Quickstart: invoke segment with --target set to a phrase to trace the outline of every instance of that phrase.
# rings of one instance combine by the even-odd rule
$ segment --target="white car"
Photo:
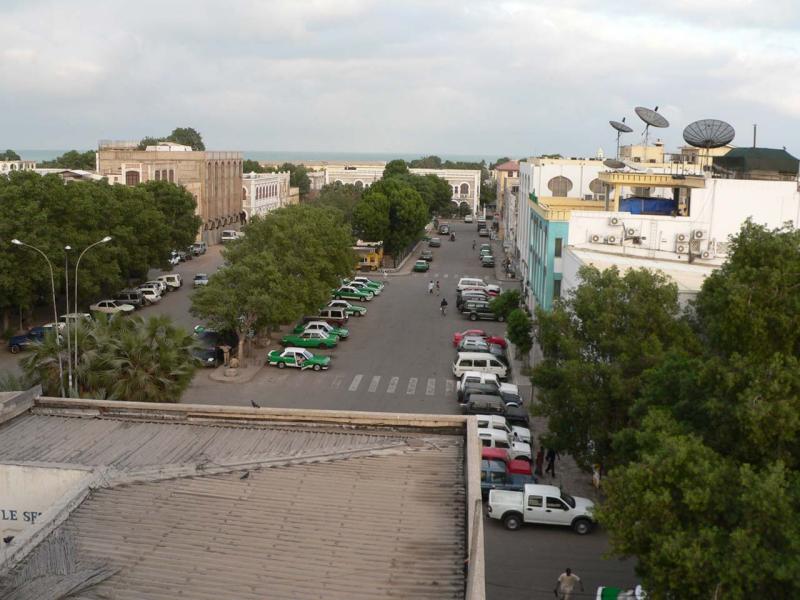
[[[150,304],[155,304],[159,302],[163,298],[157,291],[149,287],[144,289],[140,288],[139,290],[147,303]]]
[[[538,484],[526,484],[523,492],[499,490],[489,490],[488,513],[489,517],[501,520],[508,530],[518,530],[523,523],[536,523],[569,526],[577,533],[583,535],[590,532],[594,524],[593,512],[594,504],[590,499],[570,496],[555,486]]]
[[[494,384],[499,390],[500,386],[500,382],[498,376],[492,373],[486,373],[474,371],[468,371],[463,373],[461,377],[457,382],[456,388],[457,392],[461,391],[467,383]]]
[[[357,316],[364,316],[367,311],[366,307],[357,306],[352,304],[346,300],[340,300],[334,299],[329,302],[327,306],[331,308],[340,308],[344,310],[349,314],[353,314]]]
[[[237,231],[233,230],[223,230],[221,234],[221,242],[224,243],[236,240],[239,237]]]
[[[208,284],[209,279],[207,274],[203,273],[198,273],[194,276],[193,283],[193,287],[204,286]]]
[[[504,416],[498,415],[476,414],[478,429],[495,429],[504,432],[512,437],[513,440],[525,443],[531,445],[531,433],[529,429],[524,427],[508,424]]]
[[[177,265],[180,263],[180,259],[179,255],[175,252],[173,251],[168,260],[169,264],[173,266]]]
[[[310,321],[304,325],[303,332],[315,331],[319,331],[327,335],[337,335],[338,337],[343,339],[348,337],[349,331],[345,328],[335,328],[325,321]]]
[[[372,279],[362,276],[356,276],[350,281],[362,283],[369,285],[372,283],[373,287],[377,287],[382,290],[385,286],[385,283]]]
[[[467,288],[477,288],[485,291],[487,287],[486,283],[483,279],[475,278],[464,277],[459,279],[457,286],[457,291],[462,291]]]
[[[369,286],[365,283],[356,280],[352,280],[345,285],[365,292],[372,292],[376,296],[381,294],[382,288],[374,288]]]
[[[94,312],[99,312],[109,314],[114,314],[119,313],[128,314],[132,313],[135,309],[134,305],[119,303],[114,300],[102,300],[90,306],[90,310]]]
[[[473,216],[471,215],[465,215],[464,218],[464,223],[472,223],[473,221]]]
[[[479,428],[478,435],[483,447],[505,449],[508,453],[509,458],[513,460],[520,459],[532,462],[532,456],[530,444],[523,442],[514,440],[509,432],[491,428]]]
[[[175,273],[173,274],[168,274],[157,277],[157,281],[163,283],[167,289],[179,289],[182,285],[182,278],[180,274]]]

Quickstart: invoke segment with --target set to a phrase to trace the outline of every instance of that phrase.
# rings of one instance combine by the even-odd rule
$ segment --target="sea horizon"
[[[427,152],[419,153],[387,152],[351,152],[329,151],[284,151],[262,150],[245,150],[241,152],[245,159],[273,162],[287,162],[296,163],[317,161],[340,162],[367,162],[388,161],[398,159],[409,161],[433,155],[439,156],[443,160],[450,160],[456,162],[480,162],[484,159],[488,165],[502,156],[489,156],[478,154],[460,154]],[[70,149],[21,149],[15,151],[25,160],[43,161],[55,159]]]

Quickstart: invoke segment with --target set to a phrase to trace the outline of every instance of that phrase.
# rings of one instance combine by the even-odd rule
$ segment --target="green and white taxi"
[[[338,343],[339,337],[330,335],[320,331],[304,331],[303,333],[286,335],[281,338],[281,345],[288,346],[322,348],[334,348]]]
[[[303,348],[295,347],[287,347],[282,351],[278,350],[274,350],[268,353],[266,362],[270,365],[280,368],[291,367],[300,368],[301,370],[308,369],[312,369],[316,371],[329,369],[331,359],[327,356],[315,355]]]
[[[369,287],[374,289],[383,290],[385,286],[385,284],[381,282],[374,280],[368,278],[363,276],[356,276],[350,281],[357,282],[365,284]]]
[[[341,339],[346,339],[349,335],[349,329],[341,327],[336,327],[324,321],[311,321],[299,324],[293,331],[294,334],[300,334],[306,331],[319,331],[331,335],[337,336]]]
[[[425,272],[429,270],[430,266],[427,260],[417,260],[413,267],[413,271],[418,272]]]
[[[371,292],[376,296],[380,294],[383,288],[376,288],[369,285],[365,283],[353,280],[350,280],[346,285],[363,291],[367,291]]]
[[[372,291],[359,289],[355,287],[347,285],[343,285],[338,289],[333,292],[333,297],[336,299],[358,300],[371,301],[375,295]]]
[[[347,314],[351,316],[364,316],[367,312],[367,308],[359,305],[353,304],[345,300],[331,300],[327,306],[331,308],[340,308],[346,311]]]

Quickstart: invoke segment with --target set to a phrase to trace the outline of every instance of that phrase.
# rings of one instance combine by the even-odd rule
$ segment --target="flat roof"
[[[5,395],[0,400],[0,439],[0,465],[30,466],[50,471],[80,469],[91,474],[70,497],[61,498],[0,559],[0,596],[34,600],[58,589],[77,596],[167,600],[178,597],[215,599],[312,598],[483,598],[482,533],[471,542],[470,530],[481,526],[481,513],[470,509],[472,499],[479,501],[478,465],[480,444],[468,436],[475,419],[466,417],[262,409],[73,400],[35,397],[26,407]],[[470,556],[470,569],[480,574],[480,585],[471,584],[465,565]],[[474,554],[475,539],[480,539],[481,553]]]

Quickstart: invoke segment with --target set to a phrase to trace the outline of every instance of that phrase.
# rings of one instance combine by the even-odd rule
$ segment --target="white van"
[[[487,447],[505,449],[508,453],[509,459],[514,460],[518,459],[532,461],[530,444],[520,441],[516,441],[506,432],[495,429],[478,429],[478,436],[481,441],[483,447]]]
[[[221,233],[221,242],[224,243],[238,239],[238,232],[234,230],[223,230]]]
[[[482,279],[476,278],[462,277],[464,278],[460,278],[457,287],[457,292],[467,288],[471,287],[476,288],[486,289],[487,285]]]
[[[182,285],[182,278],[180,274],[167,274],[167,275],[158,276],[157,280],[167,285],[167,287],[173,289],[179,289]]]
[[[531,444],[531,433],[529,429],[522,427],[508,424],[504,416],[498,415],[487,415],[479,414],[477,417],[477,426],[479,430],[486,429],[490,430],[494,429],[510,435],[513,440]]]
[[[468,371],[474,371],[482,373],[491,373],[496,374],[498,378],[505,379],[508,374],[507,366],[493,355],[489,353],[471,352],[459,352],[453,364],[453,375],[457,378],[461,378],[464,373]]]

